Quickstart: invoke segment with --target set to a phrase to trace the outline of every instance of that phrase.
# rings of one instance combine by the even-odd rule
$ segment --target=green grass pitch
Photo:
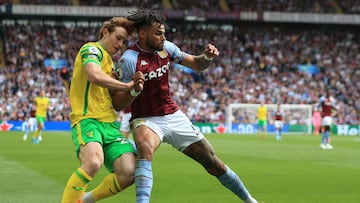
[[[206,136],[215,148],[217,155],[239,175],[247,187],[258,200],[267,203],[360,203],[360,137],[354,137],[332,136],[333,150],[324,151],[319,148],[320,136],[298,135],[285,135],[281,142],[276,141],[272,134],[265,140],[258,139],[255,135],[220,135],[212,134]],[[31,144],[31,139],[23,141],[21,132],[0,132],[0,203],[54,203],[59,202],[68,177],[79,165],[69,132],[43,132],[44,140],[38,145]],[[154,183],[151,202],[158,203],[223,203],[242,202],[226,189],[213,177],[207,174],[201,166],[166,144],[162,144],[155,155],[153,163]],[[135,194],[134,185],[116,196],[99,202],[110,203],[135,203]],[[107,172],[103,167],[88,188],[92,188],[101,181]]]

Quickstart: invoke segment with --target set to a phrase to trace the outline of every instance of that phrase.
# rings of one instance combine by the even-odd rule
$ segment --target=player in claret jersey
[[[322,149],[333,149],[333,147],[330,143],[330,129],[332,124],[332,120],[333,110],[336,110],[335,101],[335,99],[331,96],[330,91],[328,88],[326,91],[326,95],[321,97],[318,103],[318,107],[319,107],[321,111],[322,121],[322,137],[320,147]]]
[[[137,203],[149,203],[150,199],[153,182],[152,163],[153,155],[162,142],[166,142],[199,163],[206,169],[208,173],[214,176],[226,187],[246,203],[255,203],[257,202],[250,194],[236,173],[227,166],[216,156],[213,148],[204,136],[195,128],[187,117],[178,107],[172,98],[169,86],[169,80],[170,62],[178,63],[191,68],[196,71],[202,71],[206,69],[211,65],[213,58],[219,55],[218,49],[212,44],[205,45],[205,49],[203,53],[199,55],[192,55],[183,51],[173,43],[165,39],[165,18],[163,15],[151,10],[140,9],[131,14],[128,19],[135,22],[138,36],[138,42],[125,51],[119,61],[119,68],[116,72],[122,76],[121,81],[128,82],[136,71],[142,71],[145,77],[144,89],[135,99],[131,106],[132,114],[131,120],[133,128],[133,135],[138,151],[135,173],[136,197]],[[117,108],[116,101],[113,107]]]
[[[282,133],[283,123],[284,113],[282,109],[281,110],[281,105],[282,104],[278,103],[276,108],[273,113],[274,123],[274,125],[276,133],[276,140],[281,141],[282,139]]]

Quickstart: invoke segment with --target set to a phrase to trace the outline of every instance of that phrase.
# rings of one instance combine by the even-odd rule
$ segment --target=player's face
[[[146,39],[145,37],[146,42],[145,43],[147,47],[148,48],[152,51],[162,51],[164,47],[164,41],[166,40],[165,33],[165,25],[155,22],[153,22],[146,35]]]
[[[121,27],[115,27],[114,31],[110,33],[105,31],[104,36],[104,43],[105,49],[110,53],[108,54],[113,55],[117,53],[118,51],[123,49],[126,45],[129,38],[129,36],[125,28]]]

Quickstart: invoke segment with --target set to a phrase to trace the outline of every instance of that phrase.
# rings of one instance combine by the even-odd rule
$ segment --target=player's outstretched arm
[[[85,68],[88,75],[88,78],[90,82],[101,86],[107,88],[116,90],[129,91],[134,86],[134,82],[132,81],[128,83],[125,83],[115,79],[103,72],[98,64],[94,63],[88,63]]]
[[[139,94],[140,94],[143,89],[144,82],[145,80],[144,76],[142,72],[139,71],[134,74],[133,79],[134,83],[134,87],[129,91],[110,90],[110,94],[112,98],[112,102],[114,110],[120,111],[124,109],[130,105]]]
[[[213,45],[212,44],[208,44],[205,49],[203,54],[195,56],[196,55],[186,54],[184,59],[182,63],[182,65],[184,65],[191,68],[196,71],[202,71],[206,69],[210,66],[212,62],[215,57],[219,56],[219,52],[217,48]]]

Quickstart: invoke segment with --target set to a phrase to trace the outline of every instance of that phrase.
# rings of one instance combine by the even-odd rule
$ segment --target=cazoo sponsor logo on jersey
[[[153,71],[147,72],[149,73],[144,73],[145,81],[146,81],[162,77],[169,69],[170,67],[170,62],[168,62],[168,63]]]

